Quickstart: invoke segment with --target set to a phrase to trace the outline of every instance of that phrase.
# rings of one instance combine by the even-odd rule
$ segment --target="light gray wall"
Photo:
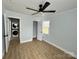
[[[23,16],[20,21],[20,41],[23,42],[27,42],[28,40],[32,40],[33,36],[33,24],[32,17],[30,16],[24,16],[26,17]]]
[[[50,20],[50,31],[49,35],[45,36],[44,38],[48,41],[55,44],[64,49],[70,52],[72,52],[76,57],[77,51],[77,9],[73,9],[68,11],[67,11],[57,14],[53,16],[54,15],[45,16],[47,17],[45,18]]]

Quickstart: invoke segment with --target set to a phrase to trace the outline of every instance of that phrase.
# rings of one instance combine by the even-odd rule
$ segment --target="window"
[[[49,32],[49,21],[43,21],[42,28],[42,33],[44,34],[48,34]]]

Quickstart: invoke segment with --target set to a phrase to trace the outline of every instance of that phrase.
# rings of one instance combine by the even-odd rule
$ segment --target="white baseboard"
[[[31,39],[22,41],[20,41],[20,43],[24,43],[32,41],[32,37]]]
[[[36,36],[33,36],[34,39]]]
[[[67,50],[62,48],[57,45],[46,40],[43,40],[50,44],[61,50],[70,55],[73,57],[77,58],[77,56],[73,53],[69,51],[67,51]]]

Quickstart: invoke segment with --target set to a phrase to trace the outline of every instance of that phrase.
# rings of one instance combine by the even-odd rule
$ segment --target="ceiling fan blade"
[[[42,10],[42,11],[46,9],[50,4],[49,2],[46,2],[43,7]]]
[[[28,7],[25,8],[27,9],[35,11],[39,11]]]
[[[39,13],[40,12],[36,12],[36,13],[31,14],[34,15],[35,15]]]
[[[50,11],[41,11],[44,12],[50,12],[51,14],[51,12],[55,13],[56,11],[57,10],[52,10]]]

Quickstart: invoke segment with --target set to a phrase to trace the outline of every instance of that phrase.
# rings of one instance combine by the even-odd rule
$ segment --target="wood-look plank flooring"
[[[19,43],[17,39],[12,39],[14,40],[11,40],[9,47],[8,52],[4,57],[4,59],[77,59],[67,54],[53,46],[44,41],[34,40],[33,41],[21,44]]]

